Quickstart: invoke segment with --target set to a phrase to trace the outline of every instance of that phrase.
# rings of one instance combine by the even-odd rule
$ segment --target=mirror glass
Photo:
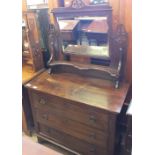
[[[94,5],[103,4],[109,1],[107,0],[90,0],[90,5]]]
[[[63,44],[63,51],[65,54],[69,53],[88,56],[91,58],[109,58],[109,43],[108,30],[109,30],[107,21],[107,17],[95,16],[77,16],[79,17],[69,18],[57,18],[61,35],[61,37]]]

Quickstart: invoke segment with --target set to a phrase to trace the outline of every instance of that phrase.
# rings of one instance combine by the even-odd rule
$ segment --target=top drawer
[[[80,122],[85,124],[102,130],[103,131],[108,131],[108,127],[109,121],[108,114],[101,110],[94,107],[91,107],[85,104],[82,104],[71,101],[61,98],[54,96],[53,96],[38,92],[32,92],[31,95],[33,101],[32,103],[34,107],[43,109],[48,107],[52,109],[52,111],[56,113],[66,117],[66,118]]]

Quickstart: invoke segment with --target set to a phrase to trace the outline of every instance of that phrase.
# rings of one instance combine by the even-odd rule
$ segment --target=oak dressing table
[[[25,84],[25,86],[28,90],[34,120],[35,128],[39,143],[45,140],[69,150],[75,154],[90,155],[116,155],[115,148],[117,140],[116,137],[116,125],[118,116],[122,108],[130,85],[122,79],[123,75],[123,70],[125,62],[126,36],[127,35],[122,25],[118,26],[116,33],[112,34],[111,15],[111,8],[108,4],[96,6],[85,6],[82,0],[73,0],[72,5],[68,8],[57,8],[52,11],[56,18],[56,25],[50,25],[49,34],[49,44],[51,51],[51,57],[48,63],[49,69],[43,72],[30,81]],[[61,33],[58,24],[60,20],[67,20],[61,18],[63,17],[72,18],[77,16],[77,14],[86,16],[88,13],[92,16],[96,16],[96,13],[101,16],[103,15],[107,16],[108,32],[108,52],[111,65],[107,66],[92,64],[85,64],[71,61],[64,56],[69,55],[79,56],[103,59],[102,54],[92,52],[85,50],[80,50],[81,46],[86,49],[87,45],[69,45],[65,48],[71,48],[65,52],[62,47],[63,45]],[[102,50],[103,46],[98,46],[96,47]],[[73,46],[75,50],[71,51]],[[89,49],[94,48],[90,46]]]
[[[114,153],[116,138],[115,140],[116,128],[115,130],[117,117],[120,112],[124,102],[128,89],[129,85],[126,83],[122,83],[120,89],[115,89],[110,81],[85,77],[68,73],[63,73],[50,75],[47,70],[29,82],[25,85],[28,89],[35,124],[35,128],[38,138],[50,141],[81,154],[88,155],[113,155]]]

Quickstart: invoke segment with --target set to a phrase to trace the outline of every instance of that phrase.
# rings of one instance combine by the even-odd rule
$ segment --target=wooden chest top
[[[106,80],[100,79],[90,78],[86,77],[82,77],[78,75],[68,74],[70,73],[52,74],[50,75],[47,70],[46,70],[28,83],[26,85],[27,88],[46,93],[52,95],[67,99],[75,102],[87,104],[87,105],[106,110],[113,113],[118,113],[120,112],[126,96],[127,92],[129,88],[129,84],[125,83],[122,83],[118,89],[115,89],[112,82]]]

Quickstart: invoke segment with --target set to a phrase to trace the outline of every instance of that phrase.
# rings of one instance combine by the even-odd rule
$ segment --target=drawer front
[[[108,147],[107,146],[107,144],[108,134],[96,129],[90,127],[86,125],[84,125],[78,122],[65,118],[65,116],[61,115],[62,114],[58,115],[52,112],[52,111],[48,109],[44,110],[46,109],[42,110],[36,110],[36,116],[37,122],[42,123],[42,124],[50,126],[50,127],[58,130],[75,137],[97,145],[99,145],[104,148]]]
[[[76,102],[68,101],[68,100],[53,96],[52,97],[48,95],[41,93],[33,93],[32,95],[33,99],[33,103],[36,108],[40,108],[43,109],[47,107],[52,109],[53,112],[60,114],[60,113],[67,118],[70,119],[80,122],[95,128],[100,129],[105,132],[108,132],[109,128],[108,123],[109,125],[109,115],[106,113],[98,109],[88,106],[84,104],[74,103]]]
[[[40,129],[39,135],[43,136],[56,142],[77,152],[83,155],[107,155],[107,150],[100,147],[86,142],[74,137],[59,131],[53,128],[50,128],[50,127],[39,123],[39,131]]]
[[[132,151],[130,150],[125,150],[123,155],[132,155]]]
[[[125,149],[126,154],[131,155],[132,149],[132,136],[133,135],[130,134],[126,135]]]
[[[132,148],[132,119],[131,115],[128,115],[127,120],[127,127],[126,140],[126,145],[125,143],[126,147],[125,145],[126,151],[127,154],[131,154]]]
[[[127,133],[130,135],[132,135],[132,116],[128,115],[127,120]]]

